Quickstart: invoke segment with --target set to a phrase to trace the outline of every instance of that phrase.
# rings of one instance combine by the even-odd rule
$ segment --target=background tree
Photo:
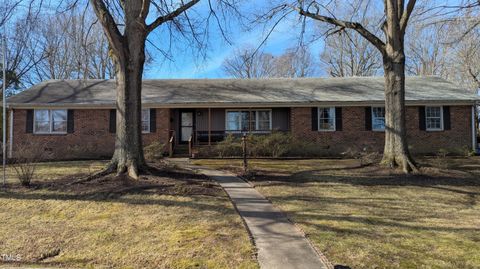
[[[381,55],[379,51],[369,42],[359,35],[350,30],[345,30],[337,34],[327,37],[325,41],[325,48],[320,57],[322,63],[322,67],[330,76],[335,77],[360,76],[373,76],[377,75],[382,66]]]
[[[222,68],[224,73],[231,77],[240,78],[291,78],[312,76],[316,70],[316,65],[310,52],[306,47],[289,48],[282,54],[278,56],[274,56],[273,54],[262,52],[252,47],[248,47],[240,50],[235,50],[234,54],[223,61]]]

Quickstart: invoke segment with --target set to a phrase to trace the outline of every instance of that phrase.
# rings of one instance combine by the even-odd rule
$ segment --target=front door
[[[188,142],[189,139],[193,133],[194,121],[193,116],[195,114],[191,111],[181,111],[180,114],[180,142],[184,142],[182,143]]]

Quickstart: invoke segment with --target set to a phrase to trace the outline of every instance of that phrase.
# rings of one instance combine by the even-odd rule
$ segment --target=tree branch
[[[403,34],[404,34],[408,23],[408,21],[412,13],[416,3],[416,0],[409,0],[409,1],[405,10],[404,10],[402,15],[400,19],[400,29],[402,33]]]
[[[97,16],[105,31],[104,31],[111,47],[114,51],[117,56],[123,55],[123,36],[119,31],[116,22],[103,1],[101,0],[90,0],[90,1]]]
[[[147,35],[151,32],[156,28],[162,24],[166,22],[174,19],[181,14],[199,2],[201,1],[199,0],[191,0],[191,1],[181,6],[174,11],[166,15],[159,17],[153,22],[149,25],[147,27]]]
[[[294,7],[295,10],[299,12],[299,14],[316,20],[325,22],[339,27],[348,28],[356,31],[357,32],[371,43],[383,54],[385,53],[385,43],[375,35],[363,27],[363,25],[359,23],[355,22],[346,21],[340,20],[334,18],[313,13],[309,12],[297,7]]]

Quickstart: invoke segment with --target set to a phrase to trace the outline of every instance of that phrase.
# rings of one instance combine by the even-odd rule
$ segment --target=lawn
[[[289,218],[301,227],[316,247],[335,265],[341,265],[353,268],[480,268],[480,157],[467,158],[421,159],[422,174],[407,176],[397,172],[375,166],[360,167],[359,162],[355,160],[251,160],[250,165],[256,172],[255,178],[249,181],[276,205],[286,212]],[[196,160],[194,163],[227,170],[240,171],[241,160]]]
[[[6,189],[0,190],[0,257],[4,265],[19,266],[80,268],[258,268],[255,256],[255,251],[242,222],[225,193],[217,184],[205,178],[174,167],[169,167],[159,164],[146,176],[137,181],[132,181],[125,178],[106,177],[80,184],[71,184],[83,174],[88,174],[101,169],[105,163],[96,161],[74,162],[40,163],[38,174],[30,188],[21,187],[13,177],[14,173],[9,170],[10,179]],[[20,260],[6,263],[11,258]]]

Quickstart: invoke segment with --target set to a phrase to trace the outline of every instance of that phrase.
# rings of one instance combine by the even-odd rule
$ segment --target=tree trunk
[[[142,107],[141,100],[143,70],[145,58],[145,49],[144,47],[146,36],[144,29],[135,25],[126,28],[123,55],[118,56],[114,54],[114,60],[116,67],[116,80],[117,84],[116,95],[116,131],[115,150],[110,165],[110,169],[116,169],[117,174],[123,174],[127,172],[129,176],[136,179],[138,175],[146,166],[143,150],[141,124],[141,111]]]
[[[396,53],[397,57],[384,57],[385,95],[385,143],[383,158],[381,163],[390,167],[399,167],[405,172],[416,171],[416,166],[410,155],[407,141],[405,113],[405,57],[402,52]]]

